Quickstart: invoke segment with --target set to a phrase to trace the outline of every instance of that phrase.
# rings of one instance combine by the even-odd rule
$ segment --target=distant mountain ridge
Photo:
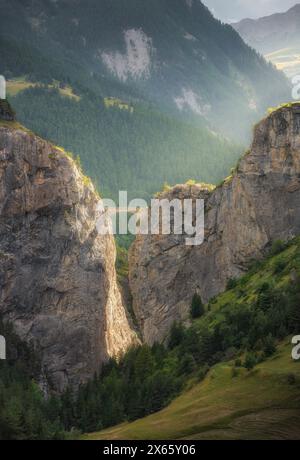
[[[255,20],[256,19],[245,19],[237,23],[231,24],[247,43],[265,54],[274,51],[275,47],[283,48],[292,44],[299,44],[300,38],[300,4],[297,4],[285,13],[278,13]]]
[[[300,5],[299,3],[284,13],[279,13],[264,17],[256,20],[252,19],[245,19],[237,23],[231,24],[235,29],[248,44],[263,54],[273,62],[281,69],[286,71],[288,75],[295,75],[300,67]]]

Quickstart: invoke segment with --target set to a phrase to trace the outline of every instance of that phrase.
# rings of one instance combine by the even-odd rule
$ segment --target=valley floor
[[[300,363],[291,359],[292,342],[288,339],[279,346],[276,355],[255,367],[251,372],[240,368],[236,377],[232,376],[233,362],[219,364],[213,367],[203,382],[192,387],[175,400],[165,409],[155,414],[131,423],[126,423],[97,433],[87,434],[81,438],[88,440],[135,440],[144,439],[148,440],[211,439],[217,440],[228,439],[300,439]]]

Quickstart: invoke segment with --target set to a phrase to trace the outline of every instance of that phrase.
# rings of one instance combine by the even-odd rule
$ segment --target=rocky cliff
[[[178,186],[163,194],[161,198],[205,198],[205,242],[200,246],[186,247],[184,236],[138,236],[131,249],[130,256],[130,282],[133,298],[133,307],[145,341],[151,344],[165,339],[171,325],[176,320],[188,321],[191,300],[195,292],[199,292],[205,302],[224,290],[229,279],[238,277],[245,271],[250,260],[261,257],[274,240],[291,238],[300,233],[300,104],[294,104],[275,111],[255,128],[253,144],[250,150],[242,159],[233,175],[212,191],[205,187],[197,186]]]
[[[4,319],[13,322],[15,329],[22,339],[33,342],[42,359],[43,368],[55,388],[61,392],[68,384],[75,386],[91,377],[108,357],[118,355],[126,350],[136,339],[128,321],[116,281],[115,264],[116,253],[114,239],[110,236],[100,236],[95,229],[99,199],[90,181],[85,178],[73,160],[63,151],[22,129],[13,129],[8,122],[5,127],[0,125],[0,312]]]

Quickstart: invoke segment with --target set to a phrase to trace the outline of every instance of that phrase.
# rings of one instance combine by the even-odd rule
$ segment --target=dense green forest
[[[229,280],[227,291],[209,302],[203,312],[201,300],[195,295],[191,307],[191,320],[195,315],[195,306],[198,306],[196,318],[189,327],[174,323],[168,341],[164,346],[156,344],[152,347],[145,345],[129,350],[119,362],[112,360],[104,366],[100,374],[74,393],[69,389],[59,398],[54,396],[44,399],[34,380],[39,373],[39,361],[31,347],[24,345],[16,336],[10,326],[0,323],[0,333],[6,336],[10,353],[9,360],[0,363],[0,438],[38,439],[75,437],[79,430],[87,432],[101,429],[128,420],[133,420],[154,412],[164,407],[190,383],[201,381],[213,364],[223,361],[233,361],[232,376],[236,375],[239,367],[244,367],[249,370],[275,353],[277,342],[291,334],[298,333],[300,326],[300,238],[287,243],[275,242],[268,257],[262,261],[253,263],[246,275],[238,280]]]
[[[116,198],[119,190],[128,190],[129,196],[147,198],[162,188],[164,182],[175,183],[182,183],[192,178],[202,182],[219,182],[222,177],[226,176],[242,152],[242,148],[210,132],[205,126],[190,124],[160,113],[148,105],[135,105],[133,113],[117,108],[106,108],[102,97],[97,98],[93,92],[86,92],[79,101],[60,95],[59,90],[41,86],[24,90],[10,99],[19,120],[38,134],[71,151],[76,155],[80,155],[84,169],[92,178],[103,196],[112,196]]]
[[[63,439],[67,436],[64,432],[62,423],[57,416],[57,412],[56,407],[61,403],[54,397],[45,399],[37,382],[40,382],[41,366],[41,361],[33,345],[24,343],[15,333],[11,324],[3,323],[0,317],[0,334],[5,337],[7,345],[7,355],[6,360],[0,361],[0,439],[10,440],[35,439]],[[51,410],[54,406],[55,411]]]

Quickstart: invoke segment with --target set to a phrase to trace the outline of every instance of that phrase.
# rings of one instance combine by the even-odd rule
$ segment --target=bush
[[[224,357],[226,361],[230,361],[234,359],[236,357],[237,353],[237,349],[235,347],[231,347],[226,350],[225,355]]]
[[[234,378],[238,377],[239,373],[239,369],[236,367],[232,367],[231,371],[231,375],[233,379]]]
[[[238,367],[242,367],[242,362],[240,358],[239,358],[235,360],[235,367],[240,368]]]
[[[192,179],[191,179],[187,181],[186,184],[188,186],[192,186],[196,184],[196,180]]]
[[[236,278],[232,278],[228,280],[226,288],[227,290],[231,290],[235,288],[238,284],[238,280]]]
[[[273,242],[272,245],[270,253],[273,256],[279,254],[284,251],[285,247],[286,249],[286,244],[281,240],[277,240]]]
[[[187,375],[192,373],[195,369],[196,364],[193,355],[190,353],[188,353],[183,356],[180,362],[179,374],[182,375],[186,374]]]
[[[269,334],[264,341],[264,346],[263,351],[265,356],[268,357],[272,356],[276,351],[276,347],[275,340],[271,334]]]
[[[209,371],[210,367],[207,365],[203,365],[205,366],[200,367],[198,371],[197,372],[197,379],[199,382],[203,381]]]
[[[197,293],[195,294],[194,294],[191,305],[191,317],[194,319],[199,318],[204,315],[205,311],[204,305],[203,305],[201,297]]]
[[[259,293],[257,299],[256,305],[258,309],[263,310],[261,311],[266,312],[273,306],[274,302],[275,293],[273,287],[268,283],[263,283],[259,289],[258,291]]]
[[[286,263],[284,259],[283,258],[279,258],[279,259],[275,261],[273,268],[273,274],[279,274],[285,269],[286,265]]]
[[[253,369],[257,363],[257,361],[256,356],[252,353],[247,353],[244,364],[244,367],[249,371]]]
[[[173,349],[180,345],[184,337],[184,328],[182,324],[177,322],[174,322],[171,328],[170,332],[170,336],[168,345],[169,349]]]
[[[269,291],[270,291],[271,287],[271,285],[267,282],[263,282],[260,286],[258,290],[258,291],[260,294],[265,293]]]

